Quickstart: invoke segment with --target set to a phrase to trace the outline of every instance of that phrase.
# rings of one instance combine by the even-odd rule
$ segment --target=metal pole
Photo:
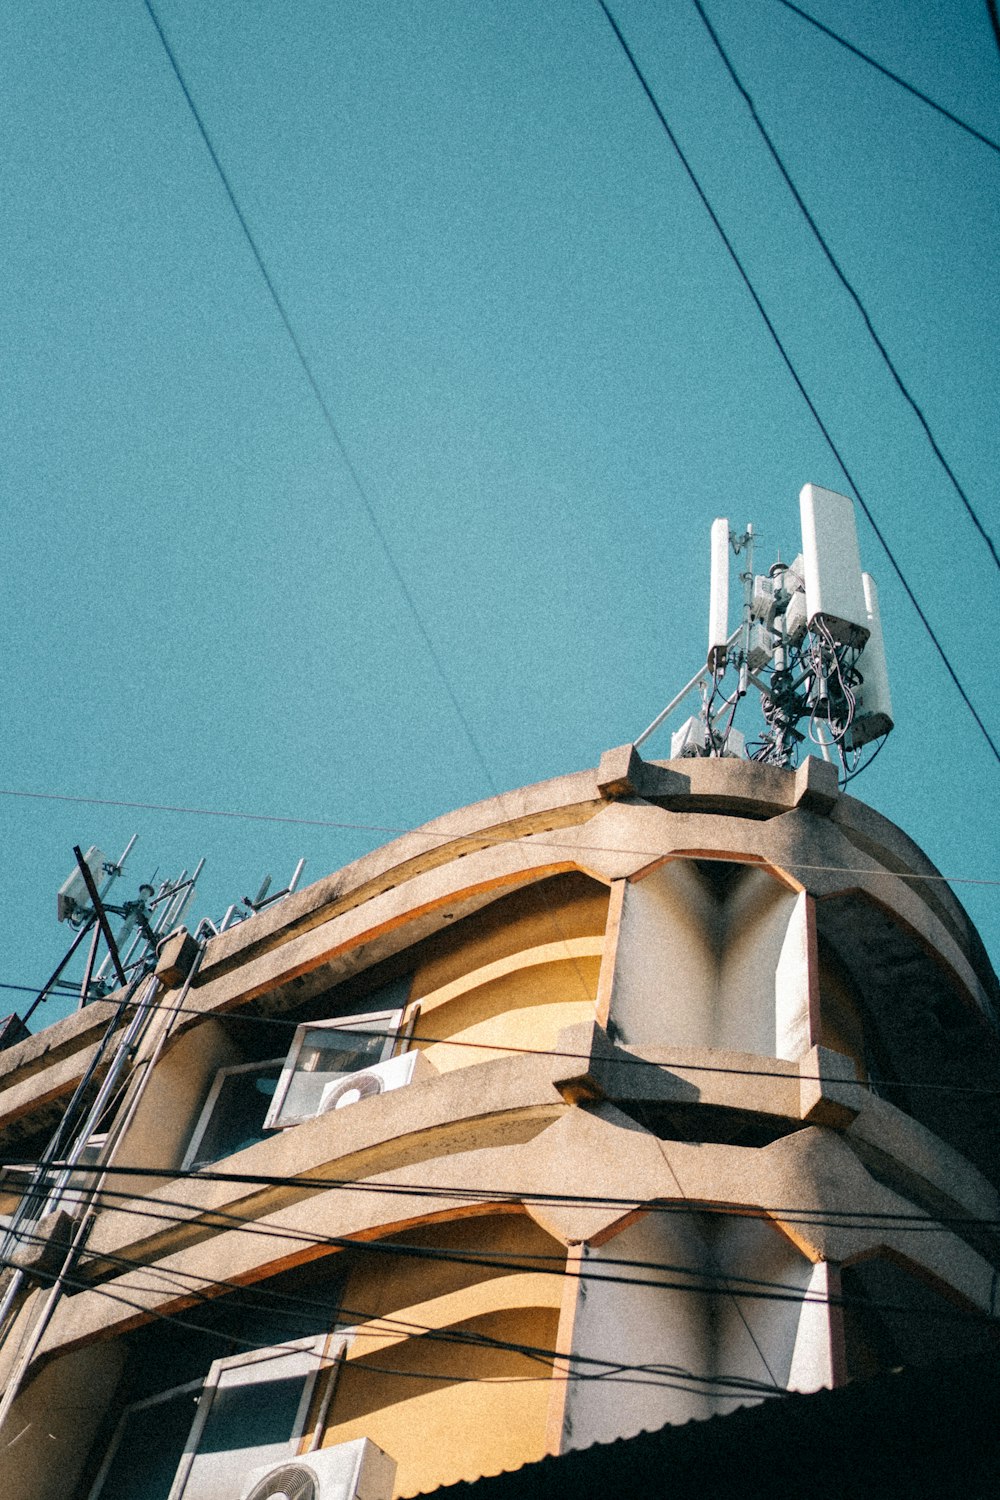
[[[128,1004],[127,996],[118,1006],[96,1051],[76,1088],[53,1138],[42,1154],[39,1166],[35,1170],[13,1215],[11,1224],[0,1242],[0,1259],[6,1261],[11,1247],[17,1240],[19,1224],[27,1219],[42,1195],[48,1193],[46,1167],[57,1157],[67,1132],[67,1121],[72,1126],[78,1106],[82,1101],[124,1014]],[[14,1308],[27,1277],[25,1271],[17,1270],[0,1300],[0,1348],[4,1344],[15,1319]],[[88,929],[84,927],[78,935],[77,943]]]
[[[707,666],[700,669],[641,734],[636,739],[633,743],[637,750],[697,685],[705,679],[708,670]],[[726,644],[728,648],[739,636],[743,628],[741,624],[728,638]]]
[[[25,1024],[36,1009],[45,999],[90,929],[92,923],[86,922],[79,930],[73,940],[68,951],[21,1019]]]
[[[100,926],[95,923],[85,972],[80,991],[79,1009],[84,1008],[87,1002],[88,993],[94,968],[101,931]]]
[[[98,893],[91,873],[79,846],[74,846],[74,853],[103,934],[111,953],[121,986],[126,987],[128,982],[121,964],[116,944],[106,917],[101,899]]]
[[[146,1025],[157,1008],[155,1003],[160,981],[150,975],[146,993],[137,1005],[136,1012],[119,1043],[115,1056],[75,1144],[69,1153],[64,1170],[52,1196],[55,1207],[97,1121],[111,1096],[126,1065],[134,1054]],[[0,1405],[0,1430],[20,1391],[24,1375],[45,1333],[63,1289],[63,1283],[88,1229],[92,1210],[92,1204],[82,1217],[59,1272],[53,1279],[46,1302],[27,1339],[16,1355]],[[5,1317],[11,1311],[26,1274],[18,1270],[3,1300],[2,1312]]]

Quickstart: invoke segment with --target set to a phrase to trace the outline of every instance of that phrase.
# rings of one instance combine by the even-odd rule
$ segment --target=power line
[[[759,132],[806,222],[829,264],[856,307],[872,340],[895,384],[916,417],[939,463],[988,549],[996,567],[1000,570],[1000,557],[992,540],[938,443],[922,408],[904,381],[884,342],[876,330],[859,294],[836,257],[804,200],[759,113],[751,95],[739,76],[701,0],[691,0],[733,83],[745,102]]]
[[[241,810],[224,810],[55,793],[0,788],[0,796],[144,810],[176,814],[319,827],[349,831],[387,833],[410,839],[420,837],[442,847],[473,837],[486,837],[490,830],[470,834],[438,833],[422,828],[331,820],[285,815],[253,813]],[[783,869],[835,873],[910,881],[976,885],[990,887],[1000,886],[1000,879],[909,871],[904,872],[787,860],[783,855],[780,862]],[[579,853],[611,852],[653,857],[664,853],[662,849],[635,848],[619,845],[607,846],[556,840],[533,833],[514,836],[529,839],[533,847],[573,850]],[[697,859],[704,861],[733,862],[731,855],[698,850]],[[481,847],[500,847],[512,840],[504,837]]]
[[[184,77],[178,61],[150,0],[143,0],[165,53],[275,307],[284,326],[326,426],[346,468],[369,523],[467,740],[491,790],[496,794],[498,790],[485,755],[466,715],[396,557],[367,490],[349,453],[274,280],[268,269],[261,249],[239,204],[235,192]]]
[[[393,1240],[361,1241],[348,1237],[317,1235],[305,1230],[270,1229],[243,1216],[220,1213],[223,1224],[210,1223],[208,1227],[228,1229],[265,1239],[288,1240],[335,1249],[397,1253],[407,1258],[517,1273],[554,1275],[582,1282],[605,1281],[615,1285],[667,1288],[667,1283],[644,1281],[628,1276],[598,1274],[590,1270],[569,1270],[565,1253],[545,1255],[528,1252],[483,1251],[478,1254],[444,1247],[437,1250],[422,1246],[394,1245]],[[788,1293],[788,1300],[826,1305],[826,1296],[809,1295],[808,1289],[775,1280],[727,1273],[714,1266],[694,1267],[670,1263],[600,1257],[600,1267],[620,1267],[692,1278],[691,1284],[685,1283],[667,1289],[729,1294],[730,1286],[714,1287],[715,1282],[735,1283],[738,1292],[752,1295],[754,1291]],[[116,1253],[87,1250],[84,1255],[97,1264],[119,1264],[129,1269],[153,1271],[167,1279],[177,1270]],[[185,1222],[164,1214],[147,1214],[146,1209],[126,1201],[127,1206],[118,1203],[102,1204],[108,1211],[143,1219],[150,1217],[171,1224]],[[370,1321],[381,1318],[382,1314],[366,1313],[340,1307],[344,1315]],[[201,1277],[211,1285],[241,1287],[237,1284]],[[98,1282],[87,1282],[93,1291],[98,1289]],[[177,1208],[194,1207],[175,1201]],[[98,1199],[105,1197],[103,1188],[96,1193]],[[38,1237],[28,1232],[25,1237],[32,1241]],[[111,1194],[116,1199],[125,1195]]]
[[[786,8],[922,102],[930,107],[949,121],[994,151],[1000,153],[1000,144],[984,134],[879,62],[852,43],[789,0],[777,0]]]
[[[335,820],[255,813],[242,810],[224,810],[200,807],[164,804],[114,798],[107,798],[25,790],[0,788],[0,796],[26,799],[67,802],[93,806],[101,806],[260,822],[279,823],[327,828],[350,831],[373,831],[400,834],[410,831],[404,828],[387,825],[356,823]]]
[[[554,1272],[574,1280],[612,1280],[614,1284],[640,1285],[631,1277],[609,1278],[606,1273],[625,1269],[693,1277],[703,1280],[734,1280],[745,1286],[790,1293],[796,1300],[825,1301],[792,1284],[740,1275],[731,1276],[712,1267],[692,1267],[671,1263],[602,1256],[596,1270],[568,1268],[565,1254],[495,1250],[472,1252],[445,1246],[437,1250],[405,1244],[397,1253],[431,1260],[512,1272]],[[182,1229],[194,1223],[202,1227],[237,1231],[253,1237],[363,1251],[375,1242],[390,1246],[385,1253],[395,1253],[390,1240],[382,1242],[359,1241],[350,1236],[323,1235],[304,1229],[269,1227],[251,1216],[203,1206],[181,1199],[156,1196],[138,1199],[125,1192],[100,1186],[93,1190],[93,1200],[109,1212]],[[519,1207],[540,1201],[538,1195],[529,1193],[519,1197],[476,1189],[452,1191],[421,1188],[398,1195],[452,1201],[459,1197],[491,1208],[514,1204]],[[751,1211],[701,1207],[697,1200],[684,1199],[668,1204],[639,1204],[643,1211],[663,1217],[687,1217],[768,1218]],[[782,1215],[786,1220],[811,1227],[895,1230],[899,1226],[882,1222],[840,1225],[825,1217],[821,1220]],[[154,1264],[108,1252],[87,1250],[88,1256],[97,1266],[119,1262],[147,1270]],[[354,1186],[379,1196],[382,1185],[360,1182]],[[635,1201],[618,1204],[612,1198],[599,1203],[634,1211]],[[572,1206],[591,1206],[597,1201],[585,1197]],[[37,1237],[26,1231],[29,1241]]]
[[[567,1380],[604,1378],[611,1379],[620,1374],[654,1375],[667,1372],[673,1378],[711,1387],[717,1385],[727,1389],[741,1389],[767,1395],[785,1395],[784,1387],[765,1384],[748,1377],[694,1373],[679,1366],[638,1365],[574,1353],[565,1353],[492,1337],[459,1330],[436,1330],[415,1325],[415,1336],[422,1338],[437,1334],[437,1341],[466,1346],[472,1344],[486,1348],[516,1353],[547,1363],[569,1361],[581,1365],[599,1367],[593,1374],[581,1371],[568,1371],[563,1378]],[[230,1344],[236,1343],[249,1348],[289,1349],[300,1353],[295,1344],[264,1344],[151,1307],[105,1285],[95,1285],[82,1277],[63,1272],[49,1275],[49,1284],[61,1284],[78,1292],[90,1292],[145,1314],[147,1318],[177,1325],[188,1330],[217,1337]],[[215,1298],[175,1279],[171,1285],[170,1277],[197,1279],[204,1287],[235,1286],[240,1284],[206,1278],[174,1268],[166,1269],[124,1257],[113,1257],[131,1269],[151,1272],[167,1282],[168,1289],[193,1297],[202,1304],[214,1302]],[[338,1309],[344,1315],[370,1321],[397,1321],[379,1314],[367,1314],[354,1309]],[[363,1369],[373,1373],[405,1375],[410,1372],[375,1367],[364,1356]],[[255,1303],[243,1301],[241,1307],[261,1311],[274,1311]],[[373,1247],[367,1243],[351,1242],[351,1248],[365,1250]],[[660,1380],[625,1381],[631,1384],[663,1384]],[[286,1295],[269,1291],[265,1281],[263,1288],[269,1298]],[[479,1384],[490,1377],[462,1377]],[[38,1236],[25,1233],[24,1238],[30,1242],[39,1240]],[[333,1333],[354,1333],[353,1329],[335,1329]],[[435,1377],[452,1381],[457,1377],[451,1374]],[[324,1356],[317,1353],[316,1357],[322,1364]]]
[[[443,1046],[493,1052],[595,1063],[606,1062],[608,1066],[649,1068],[672,1067],[681,1072],[704,1073],[800,1082],[830,1083],[872,1092],[870,1084],[862,1079],[851,1080],[835,1075],[782,1072],[766,1068],[754,1068],[691,1062],[681,1059],[665,1064],[658,1064],[645,1058],[617,1052],[604,1058],[558,1048],[535,1048],[498,1041],[486,1042],[467,1039],[431,1036],[413,1032],[407,1040],[430,1046]],[[899,1091],[929,1091],[963,1095],[993,1097],[1000,1095],[1000,1089],[963,1084],[908,1080],[885,1079],[882,1086]],[[301,1021],[282,1016],[272,1017],[230,1010],[223,1013],[224,1020],[289,1029],[320,1024],[319,1020]],[[165,1006],[161,1014],[188,1015],[204,1020],[211,1018],[213,1013],[192,1006]],[[383,1031],[365,1027],[365,1035],[398,1041],[399,1031]],[[345,1023],[356,1017],[346,1016],[331,1018]]]
[[[600,1269],[570,1269],[564,1254],[547,1256],[528,1252],[465,1251],[443,1246],[436,1249],[387,1239],[360,1240],[350,1236],[324,1235],[292,1227],[269,1227],[242,1215],[186,1204],[183,1200],[143,1199],[126,1201],[127,1206],[112,1205],[107,1211],[184,1228],[186,1221],[167,1213],[156,1213],[156,1207],[198,1211],[198,1227],[238,1232],[252,1237],[354,1252],[512,1272],[534,1272],[576,1281],[727,1297],[735,1294],[753,1299],[815,1305],[876,1305],[882,1310],[978,1321],[995,1321],[977,1309],[915,1309],[896,1304],[873,1304],[866,1298],[813,1293],[807,1288],[771,1279],[744,1277],[711,1266],[693,1267],[666,1262],[604,1259],[594,1263],[597,1267],[618,1266],[666,1276],[681,1276],[688,1279],[677,1282],[608,1273]],[[84,1254],[97,1264],[121,1262],[129,1268],[169,1276],[176,1268],[160,1268],[157,1264],[114,1253],[88,1250]],[[702,1207],[691,1199],[676,1208],[686,1216],[702,1214]],[[101,1284],[88,1280],[83,1283],[86,1289],[100,1292]],[[40,1238],[28,1231],[23,1236],[31,1242]],[[729,1218],[750,1216],[729,1212]]]
[[[533,1189],[504,1189],[440,1185],[375,1182],[363,1179],[235,1172],[205,1168],[184,1169],[110,1165],[85,1166],[56,1162],[43,1164],[47,1173],[71,1171],[77,1176],[102,1178],[106,1175],[155,1179],[170,1182],[215,1183],[244,1187],[288,1189],[311,1194],[321,1191],[359,1192],[389,1198],[419,1198],[452,1202],[457,1199],[473,1203],[551,1206],[633,1210],[668,1216],[692,1212],[718,1217],[779,1219],[809,1227],[876,1229],[928,1232],[944,1229],[999,1229],[1000,1220],[970,1215],[932,1215],[920,1210],[907,1212],[821,1208],[813,1209],[776,1204],[722,1205],[687,1199],[681,1201],[647,1200],[603,1194],[566,1193]],[[98,1195],[147,1206],[135,1210],[139,1217],[158,1217],[151,1209],[170,1206],[202,1218],[214,1218],[240,1226],[248,1222],[246,1217],[204,1205],[158,1196],[135,1199],[133,1195],[100,1185]],[[32,1164],[6,1164],[5,1171],[35,1170]],[[174,1215],[165,1215],[166,1223],[175,1224],[182,1222]],[[281,1238],[287,1231],[273,1231],[274,1237]],[[329,1242],[340,1248],[342,1241],[334,1238]]]
[[[676,1060],[670,1065],[681,1072],[702,1073],[835,1084],[871,1092],[868,1082],[860,1079],[850,1080],[835,1075],[779,1072],[773,1069],[740,1067]],[[411,1042],[493,1052],[600,1063],[602,1059],[589,1054],[554,1048],[534,1048],[515,1044],[423,1035],[414,1031],[407,1038]],[[949,1083],[886,1079],[883,1086],[897,1090],[929,1091],[991,1097],[1000,1095],[1000,1089]],[[224,1019],[292,1028],[315,1025],[316,1021],[299,1021],[286,1017],[270,1017],[227,1011]],[[604,1059],[609,1066],[639,1067],[645,1068],[662,1066],[645,1058],[616,1053]],[[168,1006],[163,1009],[163,1014],[188,1014],[207,1020],[211,1013],[194,1007]],[[365,1035],[398,1041],[399,1031],[380,1031],[365,1027]],[[329,1018],[349,1022],[352,1016]]]
[[[578,1282],[709,1296],[824,1306],[863,1307],[915,1317],[994,1325],[996,1320],[980,1310],[949,1305],[933,1308],[875,1302],[864,1296],[822,1293],[772,1279],[744,1277],[713,1266],[693,1267],[673,1263],[602,1258],[596,1266],[620,1266],[646,1272],[647,1277],[612,1274],[593,1269],[569,1268],[565,1254],[546,1256],[529,1252],[470,1252],[443,1246],[436,1249],[387,1239],[361,1240],[348,1236],[321,1235],[303,1229],[270,1227],[224,1210],[199,1210],[199,1227],[232,1231],[253,1237],[346,1251],[504,1271],[544,1274]],[[156,1207],[199,1208],[181,1201],[139,1199],[126,1206],[110,1205],[107,1212],[183,1225],[175,1216],[156,1212]],[[117,1253],[87,1250],[83,1254],[96,1264],[118,1264],[130,1270],[148,1272],[168,1281],[178,1270]],[[108,1290],[107,1285],[80,1277],[78,1289],[101,1294]],[[383,1316],[347,1309],[345,1315],[373,1321]],[[183,1272],[212,1286],[240,1285]],[[687,1215],[703,1213],[699,1204],[686,1200],[682,1211]],[[270,1297],[285,1295],[269,1291],[266,1277],[257,1285]],[[21,1234],[29,1243],[45,1241],[26,1230]],[[663,1280],[663,1276],[683,1276],[683,1281]],[[651,1279],[651,1273],[662,1273],[659,1279]]]
[[[998,11],[997,0],[986,0],[987,8],[998,51],[1000,51],[1000,11]]]
[[[762,318],[773,342],[834,457],[854,493],[889,561],[959,694],[979,728],[996,760],[1000,765],[1000,751],[968,695],[854,479],[831,434],[796,369],[739,256],[682,148],[633,53],[604,0],[597,0],[619,44],[643,89],[688,176]]]
[[[486,759],[453,687],[436,647],[394,553],[367,490],[348,451],[285,305],[255,237],[237,199],[235,192],[184,77],[178,61],[150,0],[143,1],[182,93],[285,330],[335,446],[349,475],[376,540],[402,596],[467,740],[491,786],[493,782]]]
[[[617,1052],[602,1059],[591,1054],[556,1048],[536,1048],[499,1041],[494,1042],[425,1035],[415,1032],[406,1039],[429,1046],[444,1046],[474,1050],[587,1062],[606,1062],[609,1067],[672,1067],[681,1072],[704,1073],[800,1082],[830,1083],[872,1092],[870,1084],[862,1079],[851,1080],[835,1075],[782,1072],[766,1068],[753,1068],[690,1062],[681,1058],[667,1064],[659,1064],[645,1058]],[[911,1080],[884,1079],[883,1087],[899,1091],[929,1091],[963,1095],[993,1097],[1000,1095],[1000,1089],[962,1084]],[[304,1021],[289,1017],[250,1014],[233,1009],[222,1012],[225,1021],[290,1029],[321,1024],[322,1017]],[[213,1012],[181,1004],[161,1007],[162,1015],[187,1015],[203,1020],[212,1018]],[[365,1035],[398,1041],[399,1032],[365,1027]],[[365,1013],[327,1018],[347,1023]],[[0,985],[0,988],[22,989],[30,987]]]

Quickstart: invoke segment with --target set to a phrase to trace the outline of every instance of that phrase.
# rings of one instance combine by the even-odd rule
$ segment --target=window
[[[292,1043],[287,1055],[275,1058],[264,1055],[274,1046],[274,1027],[248,1019],[248,1027],[241,1027],[235,1042],[244,1061],[223,1067],[216,1072],[182,1162],[182,1171],[205,1167],[267,1138],[272,1133],[364,1096],[409,1082],[423,1057],[392,1058],[412,978],[409,973],[370,992],[367,1001],[373,1010],[326,1019],[331,1009],[341,1011],[352,1001],[334,989],[309,1002],[323,1019],[290,1024]],[[357,1094],[342,1087],[353,1074],[365,1072]],[[370,1070],[389,1067],[385,1077]],[[289,1032],[280,1033],[284,1045]]]
[[[304,1024],[297,1028],[265,1123],[268,1128],[285,1128],[321,1113],[324,1108],[324,1096],[351,1074],[376,1066],[391,1056],[397,1038],[402,1011],[397,1009]]]
[[[243,1477],[252,1469],[293,1456],[305,1425],[318,1373],[338,1359],[348,1342],[344,1336],[317,1335],[216,1360],[211,1364],[207,1377],[131,1404],[124,1412],[88,1500],[234,1500],[241,1494]]]
[[[182,1171],[210,1164],[266,1138],[272,1132],[266,1127],[265,1119],[282,1070],[284,1059],[275,1059],[223,1068],[217,1073],[203,1108],[182,1165]]]

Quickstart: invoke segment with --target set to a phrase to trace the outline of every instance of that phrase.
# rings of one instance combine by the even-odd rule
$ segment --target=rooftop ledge
[[[650,803],[672,812],[764,821],[792,812],[805,813],[831,824],[852,846],[906,883],[947,928],[972,964],[987,992],[996,997],[1000,990],[980,939],[959,901],[915,842],[890,821],[856,799],[839,792],[835,767],[810,755],[795,771],[730,758],[696,758],[671,761],[644,761],[631,743],[604,752],[597,768],[580,771],[512,790],[451,811],[377,848],[210,940],[197,979],[198,986],[245,962],[422,873],[479,850],[587,823],[611,802]],[[0,1053],[0,1077],[32,1072],[64,1052],[76,1051],[115,1009],[113,995]]]

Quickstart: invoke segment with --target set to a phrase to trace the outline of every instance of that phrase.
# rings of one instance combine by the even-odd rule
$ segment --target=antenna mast
[[[700,690],[702,706],[671,738],[671,758],[698,756],[746,757],[763,763],[787,767],[795,763],[800,746],[809,738],[827,761],[838,761],[843,785],[865,767],[894,727],[876,585],[861,568],[852,500],[809,483],[800,492],[802,552],[789,564],[776,560],[764,576],[753,573],[755,534],[751,524],[738,536],[723,517],[712,525],[710,609],[706,663],[634,742],[638,749],[691,691]],[[752,685],[759,694],[763,728],[749,744],[733,722]],[[730,553],[744,557],[741,624],[729,632]],[[880,741],[865,761],[863,748]]]

